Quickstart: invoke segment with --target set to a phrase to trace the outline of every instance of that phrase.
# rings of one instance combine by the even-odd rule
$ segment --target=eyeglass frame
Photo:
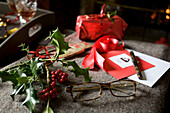
[[[101,97],[102,96],[102,92],[105,86],[108,86],[108,88],[113,96],[120,97],[127,97],[136,96],[136,81],[130,80],[124,80],[120,79],[120,80],[113,81],[108,83],[104,83],[92,82],[88,82],[77,84],[71,85],[66,88],[66,92],[69,92],[70,93],[73,100],[73,102],[79,102],[88,101],[95,100]],[[100,95],[97,97],[92,99],[84,100],[76,100],[73,96],[72,88],[79,85],[85,84],[89,84],[90,83],[99,84],[101,87]],[[112,93],[114,92],[111,91],[111,87],[110,87],[112,83],[116,82],[120,82],[121,81],[128,81],[133,83],[134,87],[134,91],[132,95],[122,96],[118,96]]]

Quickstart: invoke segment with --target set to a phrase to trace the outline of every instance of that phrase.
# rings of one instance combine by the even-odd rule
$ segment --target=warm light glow
[[[0,27],[3,26],[3,22],[0,22]]]
[[[170,16],[168,15],[166,15],[166,19],[170,19]]]
[[[156,17],[156,13],[153,13],[150,17],[152,18],[150,19],[155,19]]]
[[[170,8],[166,9],[166,13],[169,14],[170,14],[170,9],[168,9]]]

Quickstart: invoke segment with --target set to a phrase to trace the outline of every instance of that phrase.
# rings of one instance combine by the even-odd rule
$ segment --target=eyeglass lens
[[[87,83],[89,84],[84,84],[78,85],[73,87],[72,90],[73,98],[78,101],[81,101],[94,99],[99,97],[101,93],[101,88],[100,84],[94,83]]]
[[[111,93],[116,96],[129,96],[133,95],[135,91],[135,87],[133,82],[129,81],[120,81],[118,82],[114,82],[110,84]]]

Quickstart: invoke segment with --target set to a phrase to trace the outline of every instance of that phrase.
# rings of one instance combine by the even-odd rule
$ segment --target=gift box
[[[117,15],[116,15],[112,17],[109,16],[104,12],[105,4],[104,4],[101,9],[101,10],[100,14],[81,15],[78,16],[76,22],[76,27],[75,27],[78,37],[82,40],[95,40],[102,36],[109,35],[115,36],[121,39],[124,35],[125,29],[126,29],[128,25],[127,24],[122,18]]]

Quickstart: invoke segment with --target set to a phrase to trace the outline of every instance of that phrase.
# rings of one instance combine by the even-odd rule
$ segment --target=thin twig
[[[47,87],[49,87],[49,85],[50,79],[48,66],[45,64],[45,68],[47,73]]]

